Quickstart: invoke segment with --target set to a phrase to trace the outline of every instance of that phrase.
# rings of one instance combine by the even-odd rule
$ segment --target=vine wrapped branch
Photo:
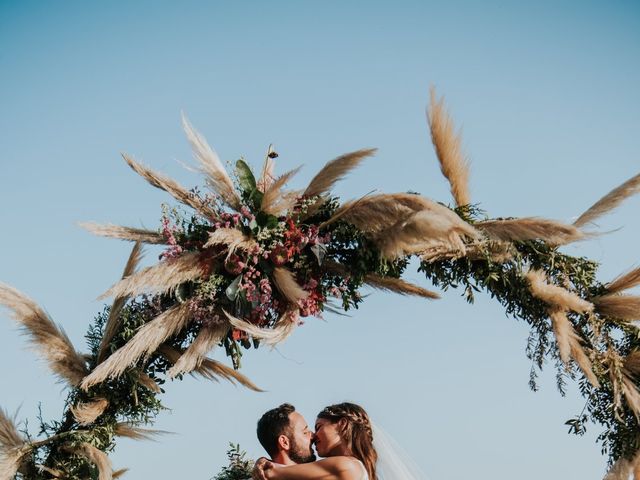
[[[188,211],[166,207],[159,231],[120,226],[84,224],[94,234],[135,242],[121,279],[102,295],[114,300],[96,319],[88,331],[89,354],[82,354],[34,301],[7,285],[0,285],[0,303],[8,307],[59,377],[69,384],[68,408],[62,421],[42,422],[40,440],[19,432],[11,418],[0,413],[0,478],[86,478],[111,479],[124,473],[113,469],[108,456],[119,435],[142,439],[160,433],[145,428],[163,408],[159,398],[166,380],[192,373],[212,379],[224,378],[258,390],[239,370],[244,350],[284,342],[301,324],[304,317],[359,307],[363,286],[436,300],[439,294],[401,279],[411,257],[420,258],[419,270],[439,289],[460,288],[471,303],[477,291],[486,291],[506,308],[507,313],[531,325],[527,354],[534,363],[530,385],[536,389],[535,375],[547,358],[555,362],[559,388],[562,392],[567,378],[577,379],[586,409],[568,422],[573,433],[581,434],[589,421],[603,426],[599,440],[617,472],[632,469],[639,446],[640,391],[640,342],[634,321],[640,320],[640,297],[626,293],[640,283],[640,269],[634,269],[607,283],[598,281],[596,262],[563,254],[558,248],[593,235],[584,229],[640,189],[639,174],[598,201],[572,224],[540,218],[488,218],[469,197],[469,171],[459,137],[442,101],[433,92],[428,117],[432,140],[443,173],[450,183],[454,204],[453,208],[414,193],[374,194],[342,203],[330,193],[334,185],[376,151],[366,148],[332,159],[301,191],[284,188],[298,169],[275,176],[275,152],[271,147],[257,177],[243,159],[235,162],[235,181],[205,139],[183,118],[184,129],[208,188],[206,193],[188,188],[123,154],[126,163],[153,186],[167,192]],[[159,263],[138,270],[143,244],[165,246]],[[231,367],[209,356],[219,345],[231,360]]]

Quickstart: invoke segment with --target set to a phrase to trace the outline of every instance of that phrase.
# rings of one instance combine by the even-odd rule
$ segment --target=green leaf
[[[259,226],[263,228],[273,228],[277,227],[278,223],[278,219],[276,216],[268,214],[264,212],[259,212],[256,216],[256,220]]]
[[[242,275],[238,275],[233,281],[227,288],[225,291],[225,293],[228,299],[232,301],[236,299],[238,296],[239,284],[242,278]]]
[[[248,164],[241,159],[236,162],[236,171],[240,187],[247,197],[253,196],[253,192],[256,191],[256,181],[254,176]]]

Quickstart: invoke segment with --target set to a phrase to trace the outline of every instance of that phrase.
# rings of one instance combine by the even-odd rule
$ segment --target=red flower
[[[270,254],[270,258],[274,265],[281,266],[287,263],[290,257],[290,253],[288,249],[283,246],[277,246],[272,250]]]
[[[246,338],[246,334],[244,331],[237,329],[233,329],[232,334],[232,339],[237,341],[242,339],[245,338]]]

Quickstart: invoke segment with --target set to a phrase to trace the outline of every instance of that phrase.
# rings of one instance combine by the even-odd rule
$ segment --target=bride
[[[378,455],[373,444],[373,429],[368,415],[364,409],[358,405],[346,402],[325,407],[317,416],[313,439],[318,455],[327,458],[314,462],[287,466],[274,463],[264,458],[259,459],[254,470],[254,478],[280,480],[310,480],[314,479],[331,480],[377,480],[376,467]]]

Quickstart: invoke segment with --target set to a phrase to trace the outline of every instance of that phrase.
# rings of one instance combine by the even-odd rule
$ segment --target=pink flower
[[[245,263],[241,261],[241,258],[235,254],[231,254],[226,260],[224,265],[226,270],[233,275],[239,275],[243,271],[245,267]]]

